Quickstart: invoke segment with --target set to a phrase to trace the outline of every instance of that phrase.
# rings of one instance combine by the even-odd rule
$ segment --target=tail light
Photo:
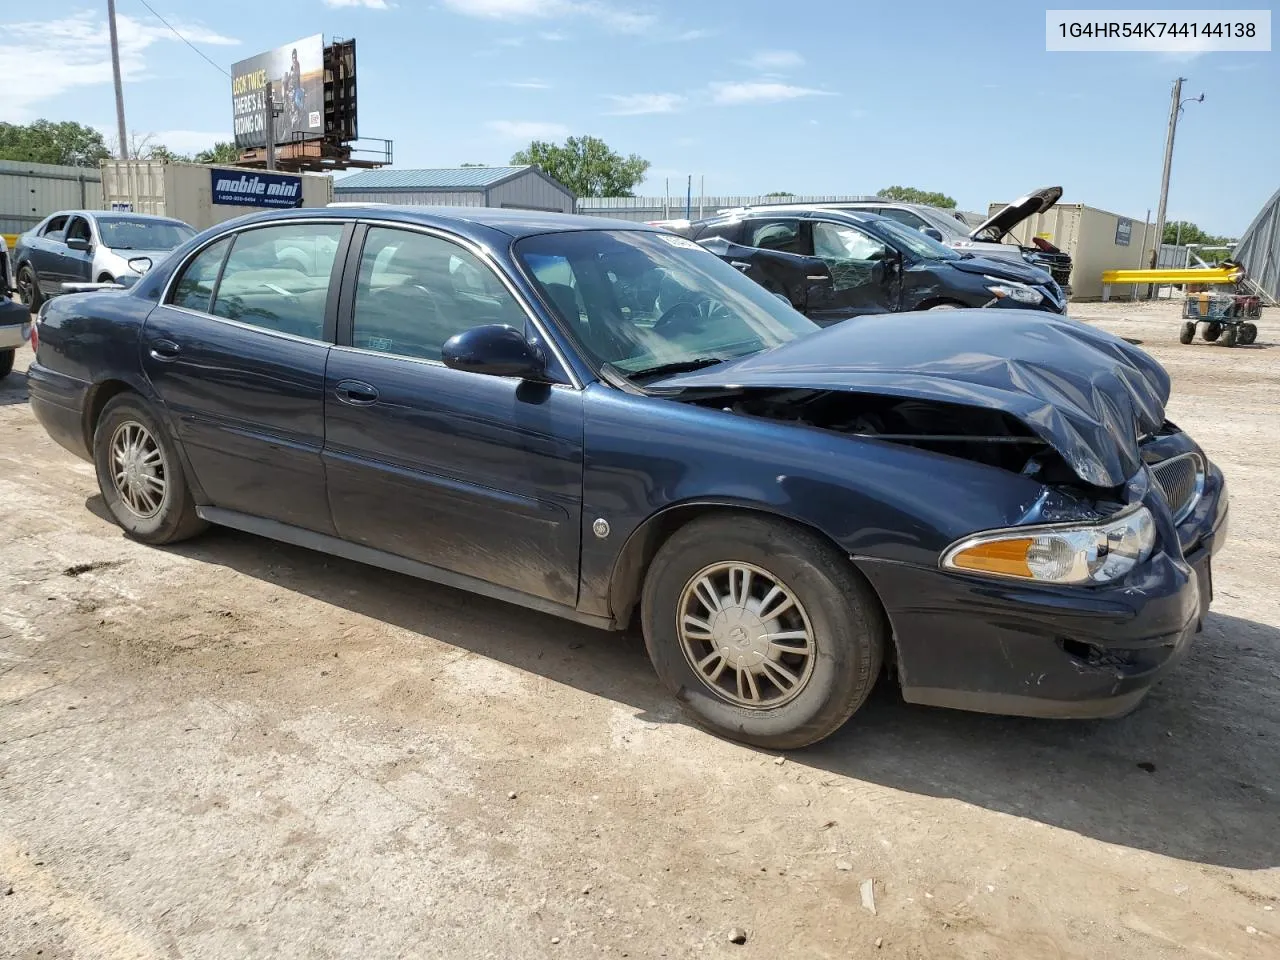
[[[39,322],[38,315],[32,318],[30,325],[30,345],[34,355],[38,349],[39,343]]]

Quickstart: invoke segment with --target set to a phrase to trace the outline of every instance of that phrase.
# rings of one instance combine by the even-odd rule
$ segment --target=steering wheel
[[[677,303],[662,313],[652,329],[656,333],[663,334],[668,329],[681,322],[707,320],[714,314],[717,309],[724,310],[723,305],[709,297],[694,302],[685,300]]]

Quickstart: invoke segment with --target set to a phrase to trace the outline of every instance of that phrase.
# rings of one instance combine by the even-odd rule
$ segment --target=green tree
[[[55,123],[42,118],[26,125],[0,123],[0,159],[88,167],[96,167],[100,161],[111,156],[101,133],[92,128],[71,121]]]
[[[1176,243],[1206,245],[1226,245],[1231,242],[1229,238],[1209,234],[1193,223],[1185,221],[1166,222],[1164,229],[1163,243],[1170,244]]]
[[[526,148],[513,155],[511,164],[533,164],[581,197],[632,196],[633,188],[643,180],[650,163],[635,154],[624,157],[610,149],[604,141],[591,136],[568,137],[563,145],[535,140]]]
[[[953,209],[957,208],[957,202],[952,198],[944,193],[933,191],[925,191],[914,187],[890,186],[879,191],[877,196],[884,199],[913,203],[937,207],[945,209]]]
[[[763,196],[770,197],[791,197],[796,195],[789,191],[774,191],[766,194]]]
[[[488,167],[488,164],[483,163],[465,162],[460,164],[461,169],[462,168]]]
[[[213,147],[196,153],[193,160],[197,163],[216,164],[230,164],[238,162],[241,150],[232,142],[216,142]]]

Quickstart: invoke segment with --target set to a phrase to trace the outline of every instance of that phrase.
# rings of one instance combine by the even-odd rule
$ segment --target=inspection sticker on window
[[[685,238],[673,234],[659,233],[658,237],[662,240],[670,245],[681,248],[698,250],[703,249],[695,243]]]
[[[1046,10],[1046,51],[1120,52],[1266,52],[1271,50],[1271,10],[1089,10]]]

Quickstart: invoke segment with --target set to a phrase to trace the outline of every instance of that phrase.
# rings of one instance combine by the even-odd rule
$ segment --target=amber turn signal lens
[[[1033,578],[1033,573],[1027,562],[1027,555],[1034,542],[1033,538],[1016,538],[978,543],[952,556],[950,563],[954,568],[1018,577]]]

